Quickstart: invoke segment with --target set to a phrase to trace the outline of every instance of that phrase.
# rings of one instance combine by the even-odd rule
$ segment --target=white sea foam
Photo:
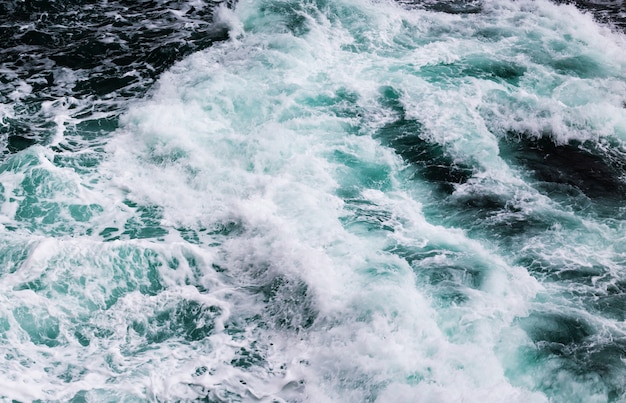
[[[490,239],[477,239],[466,230],[435,224],[423,213],[423,203],[432,203],[428,184],[411,179],[411,165],[377,139],[377,132],[399,117],[382,103],[381,88],[393,87],[406,119],[421,122],[424,140],[443,145],[458,163],[476,161],[475,177],[456,187],[451,199],[488,189],[515,204],[515,214],[569,214],[525,182],[519,173],[499,157],[498,142],[508,130],[553,136],[561,141],[623,135],[624,55],[618,51],[626,39],[599,26],[571,6],[557,6],[543,2],[485,3],[482,15],[454,15],[355,0],[326,4],[265,1],[240,1],[235,10],[220,8],[217,20],[231,28],[231,40],[190,56],[163,74],[148,98],[133,103],[104,148],[104,160],[82,173],[54,165],[43,149],[34,147],[6,161],[0,174],[3,185],[3,242],[21,253],[3,258],[9,270],[0,277],[2,349],[13,358],[5,362],[1,394],[21,400],[114,399],[189,400],[205,396],[226,401],[533,401],[551,401],[540,383],[548,367],[526,372],[522,350],[536,348],[519,321],[545,303],[554,311],[564,306],[560,296],[550,300],[551,285],[542,284]],[[598,251],[596,246],[620,235],[576,219],[582,236],[555,227],[519,247],[554,264],[558,260],[617,269],[615,247]],[[560,383],[593,400],[603,391],[584,389],[588,384],[563,371]],[[550,66],[551,46],[562,46],[562,58],[582,57],[582,65]],[[34,197],[42,210],[31,222],[17,213]],[[588,60],[603,76],[579,77],[575,71]],[[612,334],[623,332],[622,324],[611,320]],[[449,275],[440,281],[426,274]],[[20,191],[27,179],[32,190]],[[501,62],[501,70],[487,68]]]

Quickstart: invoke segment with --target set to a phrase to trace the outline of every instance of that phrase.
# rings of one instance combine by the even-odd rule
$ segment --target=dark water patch
[[[269,282],[259,287],[259,291],[262,293],[266,307],[266,312],[270,321],[278,328],[296,331],[300,331],[312,326],[317,317],[318,313],[315,307],[306,283],[298,279],[293,279],[283,275],[277,275]]]
[[[267,363],[263,356],[263,352],[259,349],[255,348],[257,343],[253,342],[251,345],[252,350],[247,349],[242,347],[236,352],[235,357],[231,361],[231,365],[241,368],[246,369],[256,366],[264,367]]]
[[[528,317],[521,320],[521,324],[533,341],[542,348],[546,349],[555,354],[567,354],[568,348],[573,348],[589,338],[594,332],[591,326],[580,317],[569,315],[562,313],[545,313],[535,312]]]
[[[526,214],[518,214],[505,211],[497,214],[481,223],[475,228],[469,229],[472,234],[482,231],[486,231],[494,235],[493,240],[498,242],[507,247],[512,247],[518,242],[527,237],[536,235],[545,232],[552,226],[553,222],[544,220],[540,217],[536,217]]]
[[[582,265],[574,262],[566,261],[552,262],[538,254],[527,251],[514,260],[514,264],[525,268],[530,274],[544,282],[558,283],[560,290],[558,294],[567,300],[572,301],[589,313],[600,320],[614,321],[621,322],[626,320],[626,283],[615,274],[613,268],[599,264]]]
[[[478,0],[455,0],[449,1],[427,0],[397,0],[397,2],[405,6],[413,8],[420,8],[432,11],[453,14],[477,14],[482,12],[482,1]]]
[[[452,283],[445,284],[441,284],[437,289],[434,289],[431,295],[435,300],[437,305],[441,307],[449,307],[461,305],[467,303],[470,299],[468,294],[460,287],[456,284]]]
[[[484,38],[484,39],[495,42],[505,38],[509,38],[514,36],[515,34],[512,28],[508,27],[500,26],[489,26],[491,27],[486,27],[478,29],[475,34],[478,37]]]
[[[397,116],[395,120],[387,124],[378,131],[376,135],[383,145],[393,148],[405,161],[417,168],[416,173],[417,177],[432,184],[436,190],[442,194],[451,194],[454,190],[456,185],[464,183],[473,176],[476,169],[472,164],[456,161],[443,145],[429,141],[421,123],[415,120],[407,118],[405,109],[401,102],[401,92],[391,87],[382,87],[381,92],[380,104],[391,111]]]
[[[283,28],[284,32],[288,32],[296,36],[302,36],[309,32],[310,28],[308,25],[307,10],[304,8],[308,6],[306,2],[294,2],[280,1],[278,2],[267,2],[260,7],[260,12],[282,17],[280,21],[276,21],[276,26]]]
[[[36,143],[36,139],[29,138],[27,137],[23,137],[19,135],[9,135],[8,140],[7,149],[9,153],[15,153],[23,150],[27,148]]]
[[[626,356],[626,340],[622,339],[596,339],[588,342],[575,349],[571,349],[566,352],[567,356],[572,358],[573,364],[570,368],[573,372],[581,375],[589,373],[596,373],[607,380],[615,377],[615,370],[621,370],[622,375],[624,371],[622,358]],[[622,384],[620,391],[623,393],[626,389]]]
[[[480,268],[463,265],[447,265],[443,264],[429,267],[421,268],[416,271],[419,277],[423,277],[432,285],[439,285],[452,284],[461,285],[476,289],[482,286],[485,276],[485,272],[484,268]]]
[[[583,143],[571,140],[568,144],[558,145],[549,137],[534,138],[526,136],[509,136],[505,141],[501,142],[501,151],[502,155],[528,168],[539,181],[570,185],[579,189],[591,198],[614,197],[623,197],[626,193],[626,187],[622,178],[626,161],[616,152],[608,155],[595,144],[589,141]],[[620,159],[611,159],[612,155]]]
[[[6,273],[15,273],[28,258],[30,250],[26,245],[13,244],[5,241],[0,249],[0,272],[3,276]]]
[[[314,96],[310,96],[298,100],[298,102],[304,104],[307,108],[322,109],[340,118],[352,118],[362,116],[357,105],[360,96],[354,91],[341,87],[332,94],[322,93],[317,94]],[[348,131],[357,134],[359,128],[357,127]]]
[[[622,322],[626,319],[626,293],[620,293],[622,294],[604,295],[590,295],[586,300],[587,304],[592,310],[605,317]]]
[[[76,154],[64,152],[59,152],[54,155],[53,163],[57,166],[70,168],[79,174],[85,174],[93,171],[94,168],[101,162],[104,157],[103,154],[96,151],[87,151]]]
[[[582,214],[595,212],[596,206],[593,199],[589,198],[582,190],[567,183],[539,182],[534,184],[535,188],[548,197],[563,206]],[[605,203],[610,206],[611,206],[611,203]]]
[[[408,246],[397,242],[385,248],[385,252],[399,256],[415,269],[418,270],[422,261],[439,257],[440,256],[444,256],[448,249],[443,246],[428,244],[422,247]]]
[[[125,223],[122,235],[133,239],[158,238],[164,236],[169,232],[161,226],[162,214],[162,208],[157,206],[138,206],[134,203],[129,201],[124,202],[130,207],[136,208],[136,214]]]
[[[607,397],[607,401],[617,401],[626,395],[626,388],[623,381],[626,372],[623,365],[623,358],[626,354],[626,342],[624,338],[601,335],[596,332],[592,325],[574,314],[570,315],[563,313],[543,313],[535,312],[526,318],[522,319],[520,323],[534,342],[537,349],[535,353],[535,361],[557,360],[559,369],[578,381],[584,383],[591,382]],[[554,383],[558,384],[564,381],[546,378],[545,382],[549,392]],[[566,384],[553,390],[558,392]]]
[[[108,114],[112,120],[123,111],[126,100],[142,95],[162,72],[183,57],[228,37],[226,28],[213,23],[214,8],[223,1],[147,0],[136,2],[126,0],[54,2],[9,0],[0,4],[0,40],[4,44],[0,51],[1,68],[4,73],[0,82],[0,102],[13,105],[13,116],[5,118],[0,126],[0,134],[7,134],[9,141],[16,136],[43,143],[53,136],[56,129],[55,114],[48,106],[70,106],[62,113],[83,119],[95,112]],[[18,151],[29,144],[21,144],[6,151],[10,153]]]
[[[586,297],[585,305],[590,307],[594,311],[603,316],[609,318],[622,322],[626,320],[626,281],[622,280],[616,280],[609,283],[604,287],[600,284],[591,289]]]
[[[152,164],[159,166],[164,166],[176,164],[178,162],[185,159],[189,155],[186,151],[180,148],[176,147],[168,147],[167,145],[160,143],[162,144],[151,144],[149,147],[149,155],[146,159]]]
[[[573,76],[583,78],[596,78],[605,76],[605,72],[602,66],[596,62],[593,58],[583,55],[582,55],[553,59],[550,64],[554,67],[555,71],[567,76]]]
[[[200,239],[199,232],[192,228],[183,227],[181,228],[177,228],[177,230],[181,237],[183,239],[187,242],[193,244],[198,245],[201,243]]]
[[[565,283],[573,283],[591,287],[595,287],[596,279],[603,277],[607,274],[609,268],[599,265],[582,265],[565,261],[556,263],[551,262],[546,258],[532,251],[528,251],[516,259],[514,263],[525,268],[534,276],[544,280]]]
[[[192,300],[182,300],[174,306],[166,306],[152,313],[144,318],[133,321],[130,327],[137,335],[144,337],[147,343],[152,344],[159,344],[171,338],[180,338],[190,342],[200,341],[211,335],[215,327],[215,318],[221,315],[221,309],[216,306],[207,306],[199,302]]]
[[[57,377],[65,383],[68,383],[82,379],[88,372],[87,368],[82,367],[78,367],[68,363],[62,371]]]
[[[212,264],[213,269],[220,273],[225,273],[237,283],[241,289],[256,301],[255,307],[229,322],[228,332],[238,333],[251,326],[264,329],[271,328],[291,332],[300,332],[309,328],[315,323],[319,313],[317,309],[315,295],[311,290],[306,282],[293,272],[286,272],[278,266],[279,262],[274,259],[268,260],[264,253],[253,249],[243,256],[238,255],[234,256],[223,255],[221,260]]]
[[[433,65],[422,66],[419,71],[421,77],[434,84],[439,84],[462,80],[469,77],[511,84],[517,86],[521,77],[525,74],[526,68],[513,62],[502,60],[494,60],[484,56],[477,55],[454,63],[444,63]]]
[[[117,233],[121,230],[120,229],[116,227],[106,227],[97,234],[102,237],[105,241],[113,241],[119,239],[119,234]]]
[[[210,235],[214,235],[226,237],[233,237],[241,235],[246,231],[246,226],[242,221],[237,219],[227,220],[215,223],[211,228],[205,229],[200,229],[200,233],[206,231]]]
[[[468,292],[469,289],[480,289],[484,282],[486,272],[485,268],[469,266],[470,265],[457,265],[441,264],[414,269],[418,279],[430,285],[431,296],[434,297],[438,304],[444,306],[459,305],[467,302],[470,298]]]
[[[564,270],[560,273],[563,285],[565,286],[562,292],[563,296],[569,300],[577,302],[580,306],[584,306],[586,311],[603,320],[621,322],[626,320],[626,290],[624,286],[624,282],[611,273],[609,269],[597,266],[585,268],[587,270]]]
[[[130,76],[116,77],[101,76],[99,77],[94,77],[78,83],[74,86],[74,90],[80,93],[86,93],[93,94],[97,96],[102,96],[122,89],[132,84],[137,84],[140,82],[138,78]]]
[[[413,132],[417,127],[416,122],[404,121],[399,121],[382,129],[381,134],[390,138],[389,145],[408,162],[418,168],[416,176],[434,185],[437,190],[445,194],[451,194],[455,189],[456,185],[465,183],[474,174],[474,169],[463,163],[457,163],[450,155],[443,146],[420,138],[418,133]]]
[[[84,390],[82,390],[78,392],[68,401],[71,403],[86,403],[90,401],[89,396],[89,392]]]
[[[39,122],[30,125],[19,118],[3,117],[0,121],[0,137],[6,138],[6,144],[0,153],[0,155],[14,154],[23,150],[37,143],[40,138],[40,133],[44,132],[49,133],[54,129],[55,125],[53,122]],[[25,114],[30,112],[24,110]],[[39,112],[37,110],[35,114]]]
[[[514,200],[508,195],[495,193],[484,187],[473,187],[465,191],[457,194],[448,200],[449,205],[454,207],[462,211],[470,211],[473,216],[481,219],[485,219],[493,215],[498,212],[506,211],[507,210],[513,212],[518,209],[513,206]]]
[[[345,199],[345,205],[346,211],[352,213],[341,217],[341,221],[346,228],[355,232],[368,232],[381,230],[390,232],[394,232],[392,213],[367,200],[359,199]]]
[[[459,225],[464,228],[473,229],[477,230],[481,227],[487,224],[487,220],[508,209],[510,201],[508,197],[488,191],[488,189],[471,189],[446,199],[443,204],[439,202],[432,206],[426,206],[426,211],[431,212],[445,221],[454,225]]]
[[[487,184],[474,183],[465,185],[457,191],[443,200],[435,200],[424,205],[424,212],[429,217],[442,225],[463,228],[470,237],[478,239],[485,239],[513,252],[517,252],[520,246],[530,238],[544,234],[555,226],[561,226],[570,229],[580,228],[581,224],[579,220],[571,214],[548,208],[537,209],[534,200],[525,200],[524,194],[510,193],[504,189],[501,194],[493,190],[493,184]]]
[[[556,0],[555,2],[563,4],[575,4],[578,8],[592,12],[596,20],[602,23],[611,24],[622,31],[626,31],[626,3],[622,0]]]
[[[163,264],[159,255],[155,252],[149,249],[142,251],[138,249],[132,249],[128,250],[120,249],[119,254],[118,267],[127,269],[122,272],[128,275],[125,271],[130,268],[126,259],[130,256],[134,271],[133,276],[131,281],[127,280],[126,285],[130,287],[136,287],[142,294],[152,296],[156,295],[164,289],[159,272],[160,268]],[[126,261],[126,266],[122,263]]]
[[[439,245],[429,244],[422,247],[408,246],[397,243],[385,249],[386,253],[391,253],[405,260],[412,268],[418,282],[424,286],[428,293],[435,301],[439,305],[444,307],[463,304],[470,299],[470,290],[477,290],[483,287],[489,271],[488,267],[472,256],[465,253],[452,252],[449,245]]]
[[[607,210],[612,213],[616,213],[626,196],[626,184],[624,177],[626,170],[626,153],[622,146],[608,141],[603,144],[588,141],[582,142],[573,140],[565,144],[557,144],[549,136],[537,137],[511,134],[500,142],[500,152],[502,157],[511,163],[523,167],[537,182],[536,187],[554,200],[567,203],[572,207],[578,209],[591,207],[591,203],[586,202],[585,198],[589,198],[595,204],[601,207],[597,212]]]
[[[541,378],[537,385],[533,385],[533,389],[538,389],[552,402],[568,402],[585,403],[590,400],[588,396],[593,396],[595,401],[611,403],[623,402],[626,397],[626,391],[623,384],[624,372],[619,366],[613,367],[610,372],[602,371],[592,371],[585,372],[585,366],[578,367],[575,362],[562,357],[547,354],[540,350],[527,350],[524,354],[527,367],[520,371],[526,374],[512,373],[507,374],[513,383],[518,379],[527,376],[537,376],[536,365],[546,365],[549,370],[541,374]],[[583,388],[586,394],[581,397]]]
[[[78,325],[74,331],[73,335],[75,339],[81,346],[85,347],[89,346],[91,342],[89,329],[87,329],[87,327],[83,325]]]

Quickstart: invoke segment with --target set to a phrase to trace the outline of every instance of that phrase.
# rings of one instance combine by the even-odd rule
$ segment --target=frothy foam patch
[[[357,214],[378,215],[384,222],[367,237],[358,231],[359,238],[344,229],[346,202],[334,195],[343,177],[333,177],[336,169],[326,158],[346,148],[346,143],[369,148],[369,137],[346,137],[346,118],[336,115],[343,106],[367,111],[367,105],[350,105],[350,97],[338,92],[347,87],[359,97],[359,80],[344,73],[319,75],[329,67],[317,60],[311,73],[304,74],[306,62],[316,60],[315,48],[299,37],[265,35],[242,37],[233,44],[222,45],[192,57],[164,76],[151,100],[127,115],[127,132],[109,143],[115,157],[103,164],[135,201],[162,206],[164,217],[171,223],[192,225],[199,220],[210,226],[215,218],[230,217],[238,226],[218,248],[219,266],[237,281],[262,289],[268,303],[302,303],[304,322],[294,323],[292,317],[282,317],[285,306],[268,308],[277,322],[268,324],[281,331],[275,342],[307,358],[290,363],[305,375],[302,388],[310,396],[357,399],[380,394],[389,380],[398,377],[430,378],[425,367],[419,374],[400,358],[409,350],[417,357],[435,356],[428,362],[463,362],[463,368],[490,348],[477,332],[472,353],[442,352],[452,346],[438,326],[454,334],[456,325],[441,317],[446,325],[438,323],[427,294],[417,288],[414,271],[420,271],[420,262],[411,267],[403,258],[384,250],[390,235],[389,228],[413,227],[430,229],[431,237],[450,237],[435,234],[446,229],[429,227],[419,212],[419,205],[403,200],[389,204],[383,193],[357,189],[357,196],[364,204]],[[483,284],[475,285],[466,298],[489,304],[483,293],[509,294],[507,283],[515,271],[505,264],[492,262],[493,257],[475,257],[486,262]],[[344,59],[342,44],[326,43],[322,51],[334,69]],[[402,176],[397,158],[387,157],[391,190]],[[457,373],[471,386],[488,366]],[[291,328],[299,331],[304,344],[291,342],[283,332]],[[446,386],[446,370],[439,367],[432,379]],[[504,390],[514,394],[500,369],[495,371]],[[304,293],[302,301],[291,295],[287,301],[280,287],[289,287],[292,293]],[[315,310],[312,324],[306,322],[306,310]],[[429,340],[433,353],[424,353],[423,340]],[[364,88],[372,88],[372,73],[366,76]],[[327,99],[311,98],[311,94],[329,92]],[[509,315],[496,327],[507,326],[515,315]],[[461,254],[475,255],[470,242]],[[399,207],[408,202],[406,211],[414,211],[405,217]],[[322,383],[333,387],[323,392],[315,386]],[[414,334],[424,335],[409,344],[404,343]],[[440,239],[442,250],[455,247]],[[400,240],[410,240],[414,233],[399,235]],[[461,244],[468,242],[460,232],[456,234]],[[516,281],[533,282],[530,278],[519,277]],[[481,314],[476,319],[465,318],[469,327]],[[492,365],[499,361],[492,352]],[[210,240],[201,238],[200,243],[210,244]],[[290,286],[302,279],[302,286]],[[465,316],[465,307],[456,315]]]
[[[292,400],[296,401],[481,400],[546,401],[570,390],[588,399],[624,394],[617,382],[620,371],[610,366],[605,381],[589,366],[589,376],[577,375],[571,364],[604,356],[564,355],[624,332],[619,319],[591,316],[586,305],[597,282],[619,293],[620,232],[590,217],[580,218],[534,186],[521,171],[499,155],[499,141],[510,131],[549,136],[556,142],[612,136],[620,141],[620,117],[614,110],[623,81],[623,57],[616,50],[624,40],[570,7],[542,3],[486,3],[481,14],[455,15],[362,1],[293,3],[240,1],[234,11],[220,9],[219,20],[233,29],[232,39],[190,56],[162,75],[149,97],[133,104],[105,143],[67,152],[68,156],[34,147],[5,159],[0,170],[2,180],[3,292],[0,342],[10,353],[3,393],[21,399]],[[560,265],[591,268],[585,281],[558,278]],[[469,203],[485,227],[461,217]],[[529,217],[539,217],[541,231],[529,231]],[[493,198],[481,204],[474,197],[487,189]],[[569,99],[575,88],[589,88],[583,98]],[[570,29],[569,20],[577,21],[586,33]],[[572,338],[559,338],[567,329],[580,331]],[[581,299],[565,298],[568,292],[583,291]],[[545,58],[560,51],[560,65]],[[607,334],[597,331],[603,322],[613,327]],[[583,105],[589,107],[579,121],[576,114]],[[590,245],[617,245],[600,251]]]

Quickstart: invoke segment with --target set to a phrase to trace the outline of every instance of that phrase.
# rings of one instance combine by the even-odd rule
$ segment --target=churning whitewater
[[[101,60],[95,65],[72,66],[68,45],[40,27],[50,19],[49,30],[68,28],[46,12],[20,29],[31,45],[16,45],[14,55],[59,45],[28,65],[20,55],[2,65],[0,192],[0,396],[7,401],[402,402],[601,402],[626,400],[626,38],[619,25],[574,7],[545,1],[400,2],[361,0],[251,0],[210,5],[198,0],[168,4],[167,12],[132,10],[120,0],[101,25],[89,21],[103,52],[83,53]],[[119,55],[145,52],[130,29],[144,23],[150,49],[177,54],[145,59]],[[185,47],[158,48],[156,37]]]

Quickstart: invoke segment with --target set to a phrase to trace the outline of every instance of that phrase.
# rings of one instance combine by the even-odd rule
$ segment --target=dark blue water
[[[3,17],[0,26],[2,69],[0,99],[7,109],[2,128],[5,154],[19,151],[33,144],[50,144],[58,131],[73,130],[93,132],[96,137],[99,131],[108,132],[117,126],[117,117],[123,110],[127,101],[143,95],[163,71],[187,55],[228,37],[226,28],[213,23],[213,8],[221,2],[153,1],[103,2],[81,1],[60,2],[38,1],[7,1],[0,5],[0,13]],[[55,113],[50,110],[60,108],[66,111],[69,120],[63,122],[55,121]]]

